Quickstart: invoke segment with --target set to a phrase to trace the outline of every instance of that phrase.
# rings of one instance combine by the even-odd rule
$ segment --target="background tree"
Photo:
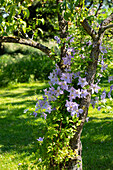
[[[82,79],[78,78],[79,84],[76,80],[71,84],[69,80],[68,84],[72,85],[77,90],[83,90],[81,87],[87,86],[86,87],[87,96],[81,98],[79,97],[74,100],[79,103],[79,111],[82,110],[78,117],[77,114],[68,113],[72,106],[68,106],[68,110],[66,110],[68,103],[68,101],[66,105],[67,96],[70,89],[67,90],[55,104],[62,101],[62,105],[58,105],[58,112],[53,111],[54,115],[54,121],[51,121],[53,118],[50,113],[50,116],[46,115],[49,125],[53,127],[54,133],[50,130],[51,134],[49,134],[51,139],[50,142],[50,153],[48,157],[49,165],[46,167],[53,169],[57,168],[62,169],[82,169],[82,157],[81,159],[82,147],[80,138],[84,123],[86,119],[88,112],[89,105],[91,101],[91,97],[94,92],[98,92],[97,80],[96,79],[99,68],[98,69],[99,53],[106,53],[102,45],[103,38],[105,31],[113,27],[113,13],[112,8],[106,7],[105,6],[106,1],[98,2],[92,1],[90,2],[86,1],[86,6],[84,1],[76,1],[72,0],[70,1],[66,1],[56,0],[55,5],[57,5],[58,19],[59,31],[60,39],[56,37],[59,47],[57,53],[51,50],[47,47],[30,39],[23,38],[19,35],[16,37],[12,36],[14,29],[18,29],[23,31],[25,35],[28,30],[32,31],[32,28],[27,27],[26,22],[22,19],[20,14],[23,13],[25,17],[29,18],[29,12],[28,8],[32,3],[29,1],[23,1],[20,6],[20,2],[16,1],[12,4],[10,1],[6,4],[5,0],[0,3],[6,7],[4,7],[8,16],[6,20],[2,16],[1,31],[1,35],[0,42],[11,42],[23,44],[31,46],[39,49],[44,52],[52,58],[56,60],[58,66],[57,71],[60,69],[60,78],[64,81],[63,74],[71,75],[65,71],[69,68],[68,64],[64,64],[65,59],[69,56],[68,52],[70,45],[70,39],[77,36],[78,42],[74,44],[81,48],[80,53],[82,60],[78,58],[78,49],[74,49],[73,53],[76,51],[76,54],[74,54],[74,58],[71,70],[74,75],[78,71],[86,69],[86,76],[84,71],[81,75]],[[57,145],[64,144],[65,146],[66,139],[69,144],[69,149],[66,155],[61,160],[57,159],[59,151],[61,148]],[[62,154],[65,153],[66,146],[62,148]],[[50,108],[54,106],[49,105],[50,107],[49,111],[46,110],[47,113],[52,112]],[[83,53],[85,53],[89,56],[84,59]],[[91,45],[88,49],[86,45],[85,46],[86,42]],[[54,134],[57,130],[57,136],[54,136]],[[47,150],[49,150],[49,144],[47,144]],[[70,137],[68,131],[71,130]],[[83,50],[83,47],[86,48],[86,51]],[[66,112],[66,116],[62,113]],[[47,0],[42,2],[47,3]],[[55,147],[59,150],[54,150]],[[103,65],[101,69],[104,70]],[[56,54],[59,52],[60,55]],[[47,137],[45,140],[49,139]],[[39,141],[43,139],[40,138]],[[59,112],[59,116],[57,115]],[[67,154],[70,156],[69,158]],[[58,143],[57,138],[59,141]],[[40,21],[40,19],[37,20]],[[90,53],[87,52],[90,51]]]

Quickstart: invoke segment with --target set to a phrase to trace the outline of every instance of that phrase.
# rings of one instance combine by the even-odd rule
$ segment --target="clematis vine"
[[[81,76],[81,75],[80,71],[74,72],[71,71],[71,65],[73,64],[72,60],[74,57],[75,53],[75,49],[72,47],[67,46],[67,52],[66,57],[63,57],[63,64],[69,66],[69,67],[64,69],[64,71],[63,73],[57,64],[56,63],[55,68],[53,71],[48,77],[50,81],[49,82],[50,86],[48,90],[46,88],[44,91],[45,95],[43,96],[43,100],[39,100],[36,104],[36,108],[34,114],[36,117],[38,111],[42,112],[41,116],[45,118],[46,119],[48,115],[48,113],[50,114],[55,111],[53,103],[57,101],[60,96],[62,96],[66,94],[68,98],[68,100],[66,100],[65,106],[72,117],[76,115],[78,118],[80,114],[83,113],[83,109],[81,108],[79,108],[79,103],[77,103],[77,100],[81,98],[86,98],[89,94],[87,87],[90,85],[89,87],[89,88],[92,92],[92,94],[98,94],[98,92],[100,89],[100,88],[96,82],[96,84],[90,83],[92,84],[87,84],[89,83],[86,81],[86,77]],[[104,62],[105,59],[102,54],[100,61],[101,59],[101,66],[102,64],[101,70],[104,71],[107,66]],[[91,101],[92,107],[95,108],[95,105],[98,104],[99,98],[97,97],[94,98],[96,99],[92,98]],[[106,93],[105,89],[100,96],[101,100],[105,102]],[[73,85],[73,80],[77,79],[76,80],[78,79],[78,83],[77,84],[79,88],[76,89]],[[101,44],[100,49],[103,54],[106,53],[106,50]],[[113,76],[109,76],[108,80],[109,84],[113,79]],[[62,42],[61,41],[56,35],[55,39],[56,39],[58,44]],[[111,96],[111,92],[113,88],[111,85],[110,91],[108,94],[109,99]],[[80,53],[80,57],[83,59],[85,59],[84,55]],[[67,38],[69,39],[67,40],[73,40],[72,36],[71,36]],[[88,44],[89,46],[93,44],[89,41]],[[99,106],[96,108],[99,110],[102,108]],[[99,73],[99,77],[102,77],[102,74]],[[86,71],[85,70],[85,75],[87,75]],[[97,80],[98,83],[101,80]]]

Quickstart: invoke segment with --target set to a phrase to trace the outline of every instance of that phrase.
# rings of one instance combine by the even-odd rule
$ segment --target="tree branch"
[[[17,43],[30,46],[38,49],[45,53],[46,55],[50,55],[50,51],[51,52],[49,48],[43,45],[32,40],[28,39],[21,38],[14,36],[6,37],[8,36],[2,36],[4,37],[0,37],[0,43],[4,42],[8,43],[6,42],[13,43]]]
[[[111,25],[104,26],[101,28],[101,32],[104,32],[106,29],[113,28],[113,24],[109,24]]]
[[[107,25],[112,21],[113,21],[113,13],[111,13],[111,15],[104,20],[102,22],[100,26],[102,27],[100,28],[102,28]]]
[[[98,35],[99,38],[103,33],[104,35],[104,32],[105,30],[113,27],[113,24],[108,25],[110,24],[109,23],[113,21],[113,13],[111,13],[111,15],[101,22],[103,23],[100,24],[100,28],[98,33],[99,37]]]
[[[86,19],[85,20],[84,19],[82,23],[81,21],[81,23],[86,32],[91,36],[93,40],[96,38],[97,32],[96,34],[95,30],[92,29],[92,28],[88,23]]]

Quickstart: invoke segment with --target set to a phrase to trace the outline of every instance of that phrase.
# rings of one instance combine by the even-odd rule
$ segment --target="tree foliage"
[[[0,42],[14,42],[29,45],[39,49],[48,54],[50,58],[56,62],[55,68],[49,77],[50,81],[50,88],[44,90],[44,95],[42,100],[37,101],[34,116],[41,115],[46,121],[46,125],[47,131],[44,136],[39,137],[38,141],[39,141],[40,150],[42,154],[42,159],[41,166],[44,165],[48,169],[77,169],[82,170],[82,160],[81,156],[82,148],[80,138],[84,123],[87,119],[88,111],[90,103],[99,110],[101,109],[101,104],[106,102],[104,101],[107,94],[109,98],[112,95],[113,85],[110,86],[108,95],[105,90],[101,91],[99,85],[101,79],[107,72],[107,68],[112,58],[107,51],[111,46],[105,46],[104,43],[108,37],[111,37],[108,30],[113,28],[113,8],[110,9],[111,1],[100,1],[68,0],[57,0],[54,1],[58,15],[57,23],[59,27],[59,36],[54,36],[57,43],[56,47],[50,49],[30,39],[22,38],[18,35],[17,37],[12,36],[14,28],[18,28],[23,30],[25,35],[29,29],[31,31],[37,29],[34,26],[34,22],[32,22],[32,28],[29,28],[25,21],[22,19],[25,18],[29,18],[29,12],[28,8],[32,1],[22,1],[21,4],[17,1],[5,3],[5,1],[2,1],[2,5],[6,5],[5,10],[8,15],[7,19],[2,17],[1,34]],[[108,81],[109,82],[113,80],[113,76],[111,74]],[[43,22],[43,18],[38,18],[38,22]],[[43,3],[47,5],[49,1],[44,0]],[[23,18],[19,18],[19,17],[22,12]],[[36,27],[37,19],[34,19]]]
[[[58,28],[56,23],[55,25],[55,21],[57,21],[57,16],[56,5],[53,0],[46,3],[42,1],[40,1],[34,0],[36,1],[31,2],[33,1],[10,1],[6,5],[5,1],[3,1],[1,3],[1,16],[2,14],[0,21],[1,19],[2,32],[4,30],[4,33],[3,35],[7,35],[11,33],[12,33],[17,36],[19,36],[23,38],[32,38],[33,40],[42,39],[45,41],[47,41],[49,36],[49,38],[53,38],[55,33],[59,32],[58,31]],[[6,26],[5,31],[3,27],[4,27],[3,21],[6,23],[5,28]],[[10,26],[9,24],[8,22],[10,22]],[[7,7],[6,9],[5,4]],[[4,17],[4,21],[3,19]]]

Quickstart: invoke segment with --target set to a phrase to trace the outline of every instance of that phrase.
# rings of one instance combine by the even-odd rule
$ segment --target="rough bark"
[[[102,21],[101,26],[102,27],[107,25],[111,22],[113,21],[113,13],[111,13],[110,16],[109,16],[104,20]]]
[[[88,23],[88,22],[85,18],[82,23],[81,21],[81,23],[86,32],[91,36],[93,40],[95,39],[97,34],[95,30],[93,29],[92,28]]]

